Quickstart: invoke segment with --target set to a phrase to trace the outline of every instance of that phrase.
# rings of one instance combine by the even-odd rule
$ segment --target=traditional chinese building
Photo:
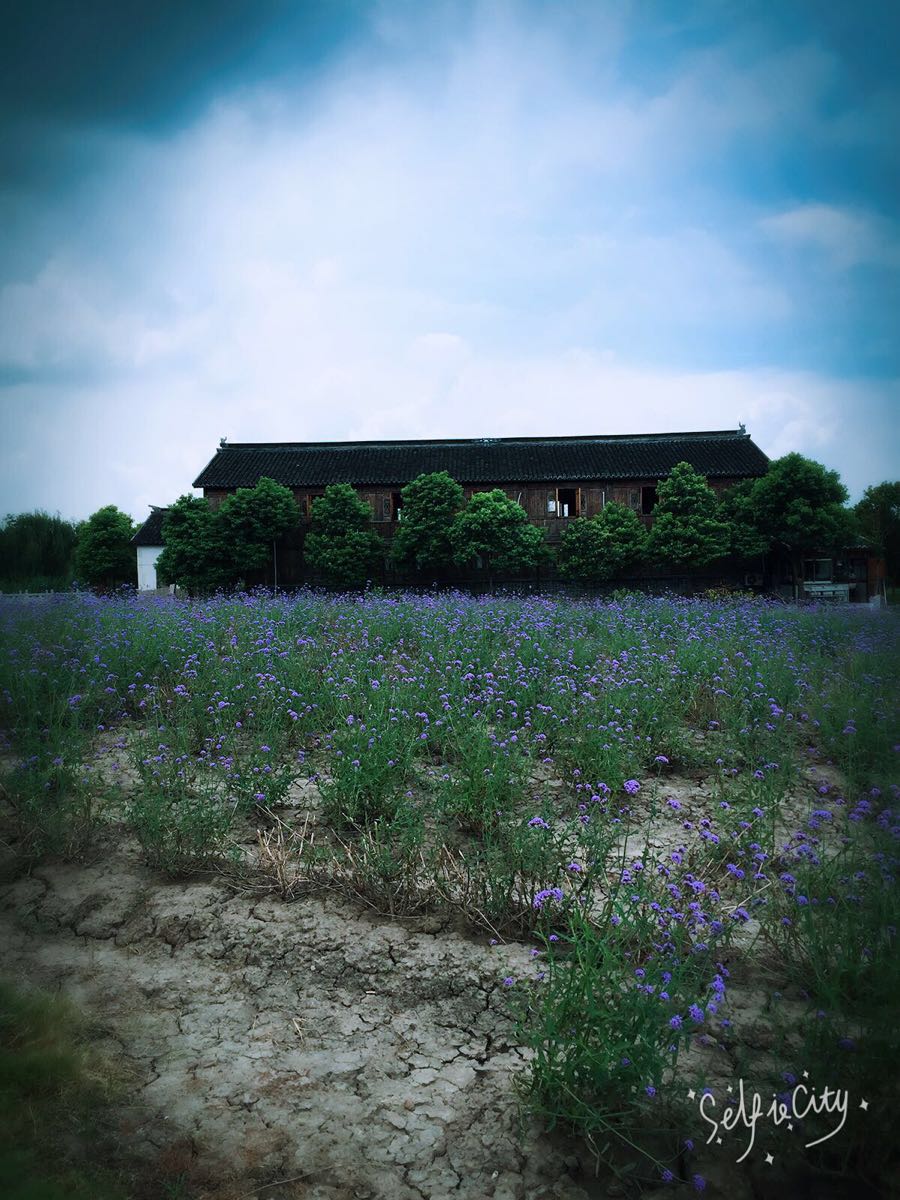
[[[715,491],[766,473],[769,460],[742,427],[736,430],[627,435],[292,443],[222,443],[194,483],[214,507],[236,488],[253,486],[264,476],[292,489],[301,515],[299,537],[287,541],[279,570],[285,582],[302,577],[302,540],[309,525],[313,502],[332,483],[349,483],[371,507],[374,524],[388,541],[402,516],[401,488],[422,473],[445,471],[462,485],[467,498],[475,492],[498,488],[524,507],[533,523],[544,528],[548,542],[557,543],[569,522],[579,516],[594,516],[611,500],[630,506],[650,524],[659,484],[677,463],[686,461],[705,476]]]

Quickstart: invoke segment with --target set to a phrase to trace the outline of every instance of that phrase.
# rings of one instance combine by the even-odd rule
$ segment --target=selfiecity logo
[[[749,1131],[749,1138],[746,1146],[736,1161],[741,1162],[751,1153],[756,1140],[757,1125],[760,1121],[772,1123],[776,1128],[784,1124],[790,1132],[794,1130],[794,1123],[810,1115],[827,1115],[835,1120],[829,1132],[805,1144],[806,1150],[827,1141],[839,1133],[846,1123],[850,1100],[848,1090],[827,1087],[819,1091],[808,1083],[808,1071],[803,1071],[803,1081],[796,1083],[786,1099],[773,1092],[765,1094],[746,1088],[742,1078],[738,1080],[736,1088],[731,1085],[727,1087],[727,1097],[721,1105],[710,1087],[698,1094],[693,1088],[687,1094],[688,1101],[699,1101],[700,1115],[711,1128],[706,1143],[723,1144],[722,1132]],[[863,1098],[857,1106],[867,1112],[868,1102]],[[767,1152],[764,1159],[771,1166],[775,1156]]]

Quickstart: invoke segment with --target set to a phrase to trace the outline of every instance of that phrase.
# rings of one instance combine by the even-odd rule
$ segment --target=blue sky
[[[234,441],[613,433],[745,426],[771,457],[797,449],[839,470],[856,499],[866,485],[898,476],[900,257],[900,87],[896,81],[900,7],[891,0],[595,3],[184,3],[39,0],[12,17],[0,60],[0,513],[42,507],[78,518],[111,501],[137,517],[187,491],[223,435]]]

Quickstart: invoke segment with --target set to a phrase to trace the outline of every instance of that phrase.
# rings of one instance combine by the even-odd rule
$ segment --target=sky
[[[233,442],[569,435],[737,428],[740,422],[770,458],[797,450],[839,471],[854,501],[868,485],[900,477],[900,4],[886,0],[593,0],[589,3],[291,0],[36,0],[6,7],[0,50],[0,514],[42,508],[76,520],[111,502],[137,518],[187,492],[223,437]]]

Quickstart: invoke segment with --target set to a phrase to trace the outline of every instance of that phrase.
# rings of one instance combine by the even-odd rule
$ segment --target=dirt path
[[[290,903],[238,894],[221,882],[167,882],[141,866],[136,851],[124,845],[91,866],[47,866],[0,889],[0,954],[7,976],[66,992],[104,1032],[108,1050],[123,1062],[134,1082],[120,1115],[122,1135],[154,1174],[185,1180],[191,1196],[228,1200],[255,1196],[262,1200],[419,1200],[453,1196],[470,1200],[585,1200],[608,1191],[579,1170],[574,1148],[529,1125],[520,1131],[512,1076],[523,1063],[500,1003],[503,975],[523,969],[524,947],[496,947],[429,925],[375,920],[334,896]]]

